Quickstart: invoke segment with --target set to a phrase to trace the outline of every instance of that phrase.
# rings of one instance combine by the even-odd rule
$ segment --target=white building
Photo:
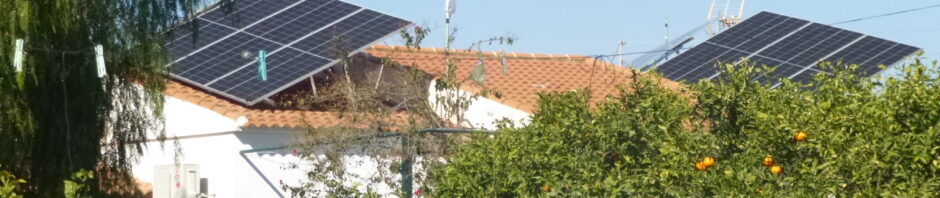
[[[281,190],[281,184],[294,184],[306,178],[304,170],[284,169],[286,164],[301,161],[288,146],[296,142],[307,126],[317,127],[330,126],[344,123],[335,113],[319,111],[279,110],[263,107],[245,106],[180,82],[173,81],[167,84],[164,114],[167,140],[161,143],[154,137],[147,144],[149,148],[132,170],[137,179],[153,184],[153,197],[168,197],[185,193],[194,195],[204,188],[211,197],[290,197],[289,193]],[[503,73],[498,52],[481,52],[486,59],[486,88],[500,93],[501,97],[491,94],[473,99],[459,123],[465,127],[496,129],[495,120],[510,119],[517,127],[525,125],[530,115],[537,111],[537,93],[592,88],[592,102],[603,101],[604,96],[617,93],[615,86],[629,81],[634,73],[629,70],[579,56],[507,53],[507,70]],[[366,50],[365,54],[389,59],[405,66],[413,66],[431,75],[443,72],[444,53],[441,49],[425,48],[417,50],[400,47],[376,45]],[[441,92],[434,89],[433,83],[429,89],[429,100],[433,102],[440,96],[450,98],[478,93],[484,88],[467,80],[460,89]],[[452,51],[451,56],[458,65],[457,77],[467,76],[477,61],[478,52]],[[374,164],[364,163],[354,170],[365,175],[376,172]],[[678,83],[663,80],[668,87],[678,87]],[[199,185],[202,177],[208,182],[204,187]],[[384,75],[400,75],[386,70]],[[351,154],[350,159],[365,159]],[[353,72],[373,72],[365,69]],[[391,192],[378,186],[380,191]]]

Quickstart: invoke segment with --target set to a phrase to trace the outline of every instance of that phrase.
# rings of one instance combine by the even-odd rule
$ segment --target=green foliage
[[[22,179],[17,179],[11,172],[5,171],[0,170],[0,198],[22,198],[22,196],[17,194],[16,191],[18,185],[27,183]]]
[[[90,195],[91,191],[90,185],[86,185],[92,179],[94,179],[94,175],[92,171],[81,169],[80,171],[73,173],[70,179],[63,181],[65,190],[64,194],[66,198],[88,198],[93,197]]]
[[[207,0],[151,0],[135,1],[113,0],[0,0],[0,54],[0,152],[0,162],[7,165],[7,170],[30,181],[21,193],[31,197],[61,197],[64,190],[63,181],[78,169],[95,170],[114,170],[125,177],[101,182],[101,186],[113,187],[120,183],[130,184],[129,172],[130,162],[143,152],[148,133],[155,132],[161,137],[163,95],[159,92],[164,88],[167,74],[167,57],[163,46],[166,33],[176,22],[193,15]],[[94,46],[101,44],[104,48],[107,76],[100,79],[96,74]],[[17,73],[13,66],[13,44],[16,39],[24,39],[23,71]]]
[[[416,191],[412,183],[423,184],[427,176],[425,171],[440,164],[438,159],[446,157],[452,151],[451,144],[463,140],[459,134],[433,133],[424,130],[446,127],[447,120],[455,122],[463,119],[463,113],[475,98],[492,94],[500,98],[500,92],[485,87],[484,65],[479,64],[473,78],[482,91],[477,94],[467,94],[456,91],[467,79],[457,76],[457,61],[451,61],[449,52],[445,54],[444,72],[435,74],[434,87],[428,87],[432,77],[414,65],[402,65],[384,58],[377,76],[369,72],[370,60],[352,57],[341,61],[347,73],[330,78],[339,80],[318,89],[316,94],[299,94],[283,105],[305,109],[322,109],[338,112],[344,122],[335,126],[310,128],[301,143],[293,146],[308,163],[305,167],[293,163],[285,167],[292,169],[305,168],[307,178],[298,185],[282,184],[281,188],[293,197],[379,197],[385,195],[395,195],[406,198],[421,193],[423,189]],[[370,175],[350,175],[351,164],[345,156],[358,155],[375,162],[378,172]],[[400,32],[407,48],[417,49],[430,30],[417,26]],[[476,54],[482,63],[484,59],[482,46],[509,45],[516,39],[511,37],[494,37],[476,42],[466,50],[477,49]],[[440,94],[429,100],[429,89],[433,89]],[[376,82],[384,78],[382,85],[369,83],[364,85],[359,82]],[[393,119],[404,111],[407,116],[400,120]],[[392,189],[392,192],[376,192],[376,189]],[[369,75],[357,75],[347,71],[358,71]],[[502,64],[503,70],[507,70],[508,65]],[[336,50],[344,54],[341,48]],[[448,43],[454,40],[450,37]]]
[[[833,73],[817,75],[810,84],[785,82],[775,89],[754,81],[773,68],[721,66],[724,78],[693,84],[688,92],[679,93],[660,87],[658,77],[637,76],[634,82],[623,86],[621,93],[591,107],[587,90],[540,95],[539,110],[532,116],[532,123],[521,129],[504,128],[494,136],[480,135],[458,149],[445,166],[435,169],[431,175],[431,194],[437,197],[494,197],[539,196],[616,197],[634,196],[653,197],[776,197],[863,196],[937,197],[940,190],[940,95],[938,71],[917,61],[899,68],[902,74],[896,78],[872,79],[855,76],[853,66],[823,63],[820,68]],[[780,175],[773,174],[760,162],[764,156],[772,156],[783,171]],[[714,157],[717,163],[703,171],[696,170],[695,164],[705,157]],[[793,137],[800,130],[809,134],[808,141],[796,142]]]

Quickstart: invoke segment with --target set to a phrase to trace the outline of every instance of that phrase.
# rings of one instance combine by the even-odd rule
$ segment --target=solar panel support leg
[[[377,90],[380,82],[381,82],[381,80],[384,69],[385,63],[381,64],[379,72],[376,78],[375,88],[373,89]]]
[[[317,95],[317,90],[314,78],[312,75],[309,79],[312,90],[312,92],[315,98]]]

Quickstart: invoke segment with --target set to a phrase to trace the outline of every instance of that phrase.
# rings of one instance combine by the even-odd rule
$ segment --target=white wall
[[[177,148],[181,149],[180,163],[200,165],[200,177],[209,179],[209,192],[216,197],[278,197],[278,192],[286,197],[291,197],[288,192],[281,191],[281,184],[295,185],[306,179],[305,169],[284,169],[289,163],[309,164],[296,156],[289,148],[279,149],[265,149],[283,147],[297,142],[297,136],[302,130],[288,130],[264,128],[241,128],[239,122],[203,107],[171,97],[167,97],[164,111],[166,120],[165,126],[168,139],[164,142],[153,141],[147,142],[148,149],[135,164],[132,170],[134,176],[143,181],[151,183],[156,188],[161,185],[154,183],[154,170],[157,166],[175,164]],[[347,184],[361,183],[360,190],[364,192],[369,184],[368,178],[378,172],[379,165],[369,157],[353,153],[346,157],[346,165],[350,171],[350,175],[359,175],[358,179],[350,179]],[[395,192],[384,185],[372,184],[372,188],[384,194]],[[259,150],[245,153],[244,158],[239,151]],[[178,137],[175,142],[173,137]]]
[[[204,107],[171,97],[166,97],[166,102],[164,108],[166,134],[168,138],[165,142],[152,141],[147,143],[148,149],[132,169],[134,176],[158,187],[154,182],[154,170],[155,166],[174,164],[177,148],[181,150],[180,162],[188,164],[198,164],[200,168],[200,177],[209,178],[209,191],[217,197],[277,197],[276,193],[269,187],[239,153],[239,151],[274,145],[287,145],[293,138],[294,133],[287,131],[246,131],[239,127],[240,122],[217,113]],[[173,137],[179,137],[177,147]]]
[[[470,101],[470,104],[464,112],[461,112],[463,117],[459,122],[462,127],[479,128],[492,130],[497,128],[495,122],[504,118],[512,120],[516,127],[521,127],[530,123],[530,114],[485,97],[478,97]],[[429,97],[428,99],[431,104],[436,106],[435,111],[441,118],[446,118],[453,123],[457,123],[456,116],[445,115],[446,111],[441,107],[436,105],[439,97],[448,99],[452,101],[456,98],[461,98],[464,100],[469,100],[472,94],[468,92],[459,89],[453,90],[438,91],[435,87],[436,80],[432,80],[429,90]]]

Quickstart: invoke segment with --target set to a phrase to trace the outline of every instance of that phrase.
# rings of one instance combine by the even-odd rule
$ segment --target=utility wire
[[[673,51],[677,49],[666,49],[664,50],[658,50],[642,51],[630,52],[615,54],[582,55],[573,55],[570,59],[577,59],[592,58],[596,59],[610,57],[644,54],[648,53],[661,52]],[[524,53],[516,57],[507,55],[509,54],[508,52],[505,58],[508,59],[536,60],[543,59],[551,60],[556,59],[568,59],[570,58],[565,56],[557,55],[553,57],[546,57],[542,56],[536,57],[527,57]],[[440,57],[396,57],[395,60],[426,60],[441,59]],[[477,60],[481,59],[481,57],[453,57],[450,59],[457,60]],[[482,57],[483,60],[492,59],[501,59],[498,57],[490,57]],[[678,48],[682,50],[686,49],[690,49],[690,47],[683,48]],[[400,51],[407,54],[410,51]],[[491,53],[489,52],[480,52],[483,53]]]
[[[905,10],[888,13],[866,17],[844,21],[828,24],[831,25],[837,25],[854,22],[877,18],[894,15],[910,12],[918,11],[937,7],[940,7],[940,4],[937,4],[933,5],[922,7]]]

